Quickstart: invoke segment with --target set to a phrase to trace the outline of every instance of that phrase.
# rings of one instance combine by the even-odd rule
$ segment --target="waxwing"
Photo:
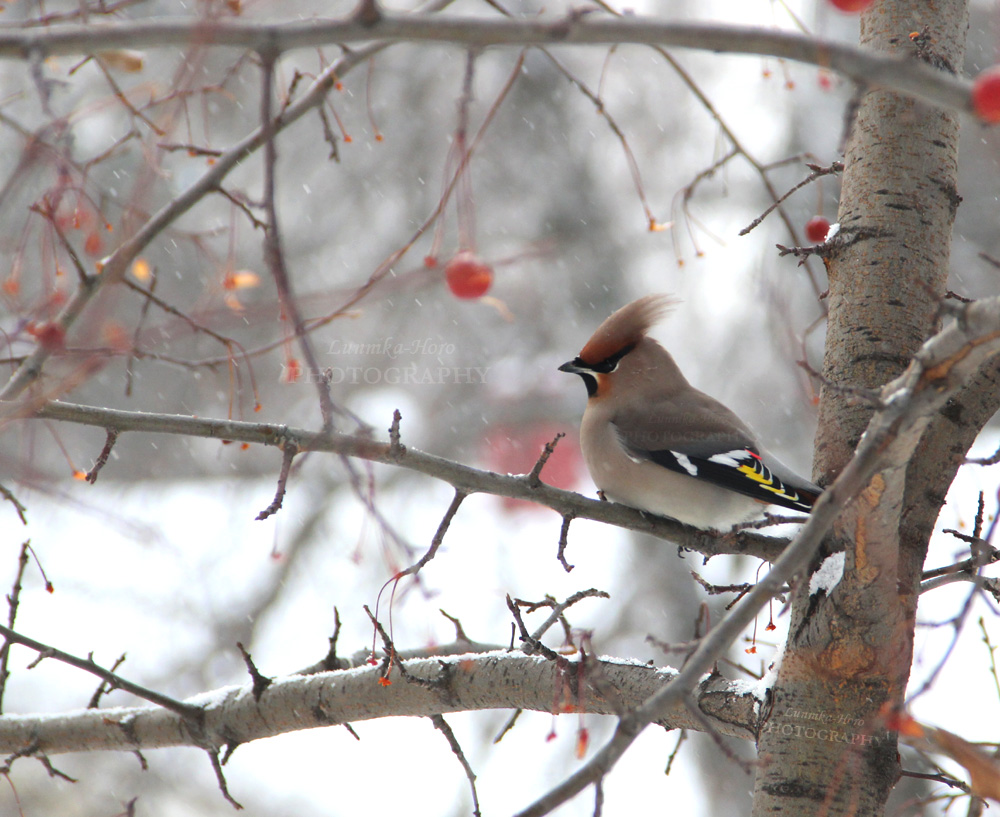
[[[590,474],[605,498],[664,516],[700,528],[723,530],[761,515],[768,504],[808,513],[822,489],[787,468],[759,446],[752,431],[728,408],[690,385],[669,353],[646,333],[676,302],[667,295],[647,295],[617,310],[600,325],[576,358],[558,369],[582,376],[589,397],[581,424],[580,445]]]

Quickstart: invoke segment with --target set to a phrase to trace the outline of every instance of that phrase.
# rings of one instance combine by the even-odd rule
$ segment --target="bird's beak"
[[[591,368],[586,366],[584,362],[578,357],[573,360],[565,363],[558,367],[559,371],[575,374],[581,376],[585,384],[589,398],[594,396],[597,392],[599,384],[594,372]]]

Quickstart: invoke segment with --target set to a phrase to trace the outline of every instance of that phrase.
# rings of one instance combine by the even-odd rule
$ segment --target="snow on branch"
[[[199,713],[197,720],[155,705],[72,711],[55,715],[5,715],[0,718],[0,752],[12,753],[27,750],[39,754],[105,750],[136,751],[174,746],[190,746],[234,749],[239,744],[284,733],[391,716],[423,716],[460,711],[518,708],[549,712],[570,679],[546,658],[500,649],[490,652],[430,657],[405,660],[406,681],[397,666],[392,669],[386,685],[381,666],[363,666],[352,669],[274,679],[257,699],[250,683],[207,692],[184,701],[184,706]],[[587,713],[613,714],[617,707],[635,708],[673,677],[674,670],[659,669],[637,662],[606,660],[598,661],[601,684],[583,698]],[[759,702],[751,684],[733,683],[717,677],[703,679],[697,693],[700,709],[718,733],[751,740]],[[705,729],[703,722],[680,704],[664,714],[660,722],[667,728]],[[607,683],[615,693],[613,701],[600,693]]]

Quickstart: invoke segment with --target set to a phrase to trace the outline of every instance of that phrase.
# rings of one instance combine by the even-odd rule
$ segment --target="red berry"
[[[805,230],[807,238],[811,243],[819,243],[825,240],[830,228],[830,222],[825,217],[817,215],[813,217],[806,223]]]
[[[477,257],[473,252],[463,251],[453,257],[445,266],[444,270],[448,287],[456,297],[464,299],[473,299],[481,297],[490,289],[493,279],[493,271],[491,267]]]
[[[839,10],[848,13],[858,13],[864,10],[874,2],[874,0],[830,0],[830,3]]]
[[[84,248],[85,252],[92,256],[100,255],[103,249],[103,240],[101,236],[96,230],[92,230],[85,239]]]
[[[984,71],[978,75],[974,81],[972,91],[972,100],[973,108],[977,116],[982,120],[989,123],[995,123],[1000,122],[1000,64]]]
[[[283,366],[280,378],[282,383],[296,383],[300,378],[302,373],[302,369],[298,360],[293,357],[288,357],[285,365]]]
[[[36,324],[30,321],[25,327],[26,333],[35,338],[39,345],[50,352],[59,351],[65,347],[65,329],[60,323],[50,321]]]

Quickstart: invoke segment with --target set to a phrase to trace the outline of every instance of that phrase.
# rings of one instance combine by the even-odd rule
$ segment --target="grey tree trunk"
[[[918,450],[924,454],[909,465],[881,472],[839,520],[826,550],[845,549],[844,577],[831,593],[810,594],[808,576],[793,589],[790,633],[758,742],[760,763],[755,784],[754,815],[879,815],[899,775],[896,738],[880,726],[883,706],[902,703],[909,672],[920,576],[928,540],[944,495],[964,454],[988,413],[988,384],[995,371],[968,390],[969,414],[952,411],[932,423]],[[850,459],[873,410],[837,385],[875,389],[899,374],[926,338],[937,328],[939,303],[946,293],[951,233],[959,198],[956,188],[959,117],[878,89],[863,95],[848,140],[839,216],[841,231],[828,261],[830,314],[823,373],[831,384],[822,388],[814,477],[827,485]],[[961,70],[967,29],[967,0],[947,0],[931,5],[921,0],[879,0],[862,16],[861,45],[874,50],[905,52],[945,70]]]

